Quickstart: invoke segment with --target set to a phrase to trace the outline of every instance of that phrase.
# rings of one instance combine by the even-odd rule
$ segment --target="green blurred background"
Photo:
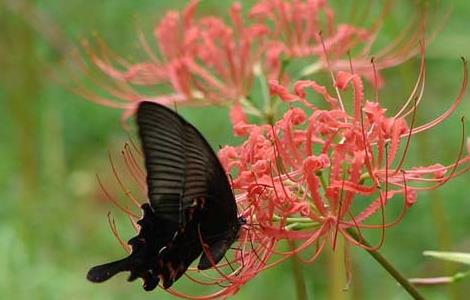
[[[68,89],[67,78],[78,70],[71,67],[71,54],[83,38],[89,38],[95,31],[117,52],[127,57],[138,53],[136,29],[150,33],[154,24],[168,8],[181,9],[186,1],[177,0],[101,1],[67,0],[0,0],[0,299],[171,299],[161,290],[145,293],[138,283],[126,283],[124,274],[104,284],[97,285],[86,282],[85,275],[91,265],[122,256],[122,252],[107,227],[106,214],[111,207],[100,194],[94,174],[110,175],[107,152],[118,153],[127,136],[120,124],[120,112],[90,103]],[[387,231],[386,241],[381,251],[400,270],[409,277],[446,275],[463,269],[458,265],[438,262],[421,256],[422,250],[470,251],[470,173],[450,182],[437,191],[421,194],[416,204],[399,225]],[[443,29],[428,47],[427,60],[427,83],[423,103],[418,112],[418,122],[429,120],[445,110],[456,96],[461,80],[460,56],[470,57],[470,2],[465,0],[448,1],[436,14],[443,18],[451,7],[450,16]],[[317,262],[301,267],[310,299],[409,299],[399,286],[362,250],[354,248],[351,252],[353,279],[348,292],[342,290],[346,285],[344,267],[339,253],[335,256],[326,251]],[[423,165],[435,162],[451,163],[456,157],[460,140],[459,118],[463,115],[470,119],[470,96],[467,96],[457,113],[445,123],[426,133],[414,137],[407,165]],[[296,297],[292,265],[289,261],[276,268],[263,273],[243,287],[234,299],[287,299]],[[234,143],[224,108],[182,109],[183,114],[198,127],[213,145]],[[414,59],[404,65],[385,72],[387,83],[382,93],[384,101],[400,103],[406,98],[416,77],[418,62]],[[382,40],[391,41],[409,21],[414,8],[408,1],[399,1],[386,21]],[[451,286],[421,289],[430,299],[466,299],[470,292],[470,278]],[[204,0],[198,12],[224,15],[230,1]],[[341,17],[347,18],[350,0],[331,1]],[[204,122],[206,114],[220,111],[219,117],[211,122]],[[128,223],[118,222],[126,237]],[[175,287],[193,284],[182,279]],[[398,211],[399,206],[389,208]]]

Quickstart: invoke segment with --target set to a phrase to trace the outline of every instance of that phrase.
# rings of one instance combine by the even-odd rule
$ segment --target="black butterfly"
[[[225,253],[238,237],[241,226],[245,222],[242,217],[238,218],[236,203],[225,172],[214,152],[198,130],[173,111],[161,105],[150,102],[142,102],[137,109],[137,124],[143,150],[147,174],[148,196],[149,202],[142,205],[143,216],[137,223],[141,226],[138,235],[127,242],[132,248],[131,254],[123,259],[91,268],[87,275],[88,280],[95,282],[102,282],[121,272],[130,271],[129,282],[139,278],[143,278],[143,288],[148,291],[153,290],[161,279],[164,289],[168,288],[183,275],[192,262],[202,254],[197,268],[201,270],[210,268],[224,257]]]

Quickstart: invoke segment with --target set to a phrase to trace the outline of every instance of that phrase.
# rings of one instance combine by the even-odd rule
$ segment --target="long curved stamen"
[[[125,147],[123,151],[121,151],[121,155],[127,168],[129,171],[135,183],[136,183],[140,186],[142,190],[146,190],[145,173],[140,167],[132,154],[132,152],[130,152],[129,148]]]
[[[304,258],[300,256],[298,256],[299,259],[302,263],[309,264],[313,262],[317,259],[318,259],[323,250],[325,246],[327,241],[326,239],[322,239],[320,242],[320,245],[317,246],[317,248],[311,256],[307,258]]]
[[[117,171],[111,155],[108,151],[108,156],[114,177],[118,183],[119,186],[121,190],[131,201],[137,208],[140,208],[141,205],[140,204],[136,199],[133,194],[123,183]]]
[[[162,61],[158,58],[157,57],[154,51],[153,52],[143,32],[139,30],[138,33],[138,38],[141,46],[146,54],[154,64],[160,64],[161,62]]]
[[[336,219],[336,223],[333,240],[333,250],[337,249],[336,248],[337,236],[339,228],[339,226],[341,218],[342,207],[343,203],[344,185],[344,180],[345,178],[343,176],[341,191],[340,189],[339,204]],[[344,171],[345,174],[348,171]]]
[[[413,112],[412,119],[409,131],[409,133],[407,137],[405,147],[403,153],[399,162],[395,170],[391,175],[392,177],[398,173],[401,169],[406,157],[406,155],[408,151],[411,139],[411,137],[415,122],[416,118],[417,103],[417,99],[415,99],[415,102]]]
[[[386,144],[385,147],[385,159],[386,159],[385,163],[386,167],[385,172],[385,195],[383,198],[381,192],[379,192],[380,199],[381,217],[382,224],[380,241],[377,247],[375,248],[379,249],[383,245],[385,238],[385,228],[384,223],[385,225],[385,202],[388,198],[388,148],[388,144]]]
[[[139,216],[127,208],[122,206],[106,189],[102,183],[98,175],[96,175],[97,180],[99,185],[101,189],[104,193],[107,199],[110,201],[123,212],[135,218],[139,218]]]
[[[117,240],[123,249],[129,254],[131,251],[130,246],[122,240],[116,226],[114,218],[111,217],[111,213],[112,212],[108,211],[107,216],[108,224],[111,230],[113,235]]]
[[[326,62],[328,71],[337,95],[337,98],[340,105],[341,110],[345,112],[345,109],[339,89],[336,84],[336,79],[333,73],[329,59],[329,58],[326,47],[323,37],[322,32],[319,32],[319,36]]]
[[[134,151],[138,154],[140,158],[143,158],[143,153],[141,149],[137,146],[137,144],[134,139],[129,133],[128,136],[129,143],[131,146],[132,150],[129,150],[130,153],[134,153],[132,152]]]
[[[365,161],[367,169],[368,172],[371,179],[373,180],[374,184],[378,185],[378,180],[375,175],[374,172],[372,164],[373,164],[373,155],[368,143],[366,134],[365,130],[363,113],[362,112],[362,108],[361,111],[360,116],[361,128],[362,142],[364,147],[365,157]],[[370,152],[370,157],[369,155]]]
[[[401,109],[392,117],[396,119],[400,117],[411,103],[414,99],[414,107],[409,111],[413,111],[417,105],[419,105],[420,100],[424,89],[424,84],[426,71],[425,54],[425,46],[423,41],[420,41],[421,56],[420,61],[420,67],[417,79],[412,91],[408,98],[405,102]],[[418,90],[420,90],[419,97],[417,97]],[[402,118],[409,114],[408,111]]]
[[[436,184],[432,186],[426,187],[413,187],[414,190],[431,190],[441,186],[448,182],[451,178],[453,178],[461,161],[465,146],[465,128],[464,117],[462,117],[460,121],[461,121],[462,130],[461,131],[461,141],[458,154],[450,173],[447,177],[440,181]]]
[[[136,221],[132,216],[128,215],[127,214],[128,219],[136,234],[138,233],[139,229],[139,227]]]
[[[272,143],[274,149],[275,157],[280,159],[283,155],[285,159],[289,158],[287,154],[283,153],[284,155],[281,154],[279,148],[277,136],[273,125],[271,125],[271,128],[274,141]],[[279,178],[281,182],[283,181],[280,176],[283,175],[287,176],[292,182],[298,182],[298,180],[296,180],[291,177],[290,176],[288,171],[286,170],[284,164],[280,165],[278,161],[276,159],[276,163],[275,163]],[[294,165],[292,161],[289,160],[290,165]]]
[[[375,93],[374,101],[378,103],[380,102],[379,99],[379,93],[378,80],[378,76],[375,61],[375,57],[372,57],[370,61],[371,65],[372,65],[374,80],[374,95]]]
[[[386,159],[385,163],[386,167],[385,172],[385,196],[379,189],[379,197],[381,216],[381,221],[382,223],[380,227],[381,231],[381,236],[378,245],[374,246],[368,246],[361,244],[360,247],[364,248],[371,251],[375,251],[381,248],[385,240],[385,230],[386,226],[385,217],[385,212],[384,210],[385,206],[385,202],[388,198],[388,157],[388,147],[386,143],[385,152],[386,150],[385,159]],[[348,209],[351,219],[353,220],[354,226],[358,232],[359,235],[362,239],[361,229],[360,231],[361,226],[357,222],[355,217],[351,214]],[[341,229],[343,233],[348,240],[354,244],[359,243],[353,238],[345,231]]]
[[[424,131],[435,126],[439,124],[449,117],[455,110],[462,100],[465,94],[468,82],[468,75],[467,60],[462,57],[463,67],[463,78],[460,89],[458,95],[455,100],[447,111],[442,114],[437,118],[423,125],[416,127],[411,133],[414,134]]]

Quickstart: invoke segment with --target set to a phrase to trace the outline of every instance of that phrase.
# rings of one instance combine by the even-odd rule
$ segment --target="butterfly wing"
[[[212,267],[210,261],[217,262],[221,259],[236,237],[240,226],[237,216],[237,209],[234,197],[224,170],[216,155],[208,143],[197,129],[174,112],[166,107],[152,102],[142,102],[137,112],[137,122],[144,152],[145,161],[147,172],[148,196],[155,213],[182,226],[192,217],[187,215],[188,208],[196,206],[198,198],[203,201],[203,209],[200,215],[199,234],[205,244],[209,246],[208,251],[203,256],[199,265],[200,270]]]
[[[207,191],[205,174],[206,156],[192,152],[198,151],[189,143],[193,142],[187,136],[187,124],[176,113],[165,107],[151,102],[142,102],[138,108],[137,115],[138,132],[140,137],[144,154],[147,176],[148,198],[151,206],[157,215],[175,223],[175,226],[183,226],[186,222],[185,210],[194,205],[193,199],[204,196]]]
[[[182,227],[188,219],[186,213],[187,209],[195,206],[195,199],[201,199],[211,203],[210,207],[223,209],[217,214],[222,214],[218,219],[223,219],[224,223],[236,221],[237,211],[233,195],[224,170],[211,147],[197,129],[167,107],[151,102],[141,102],[137,112],[137,122],[144,155],[147,173],[148,197],[151,205],[157,215],[163,218],[173,221]]]

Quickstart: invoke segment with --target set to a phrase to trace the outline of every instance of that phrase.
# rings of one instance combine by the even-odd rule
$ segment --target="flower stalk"
[[[400,273],[380,252],[376,250],[370,250],[366,248],[365,250],[394,278],[408,293],[413,299],[418,300],[423,300],[425,299],[418,291],[409,280]],[[347,229],[348,234],[356,241],[369,248],[370,246],[367,241],[365,241],[363,236],[358,235],[355,231],[351,229]]]
[[[308,300],[307,289],[306,290],[305,278],[303,274],[302,267],[299,260],[296,255],[291,259],[292,269],[296,293],[296,299],[299,300]],[[295,249],[295,245],[291,241],[288,246],[292,249],[291,250]]]

